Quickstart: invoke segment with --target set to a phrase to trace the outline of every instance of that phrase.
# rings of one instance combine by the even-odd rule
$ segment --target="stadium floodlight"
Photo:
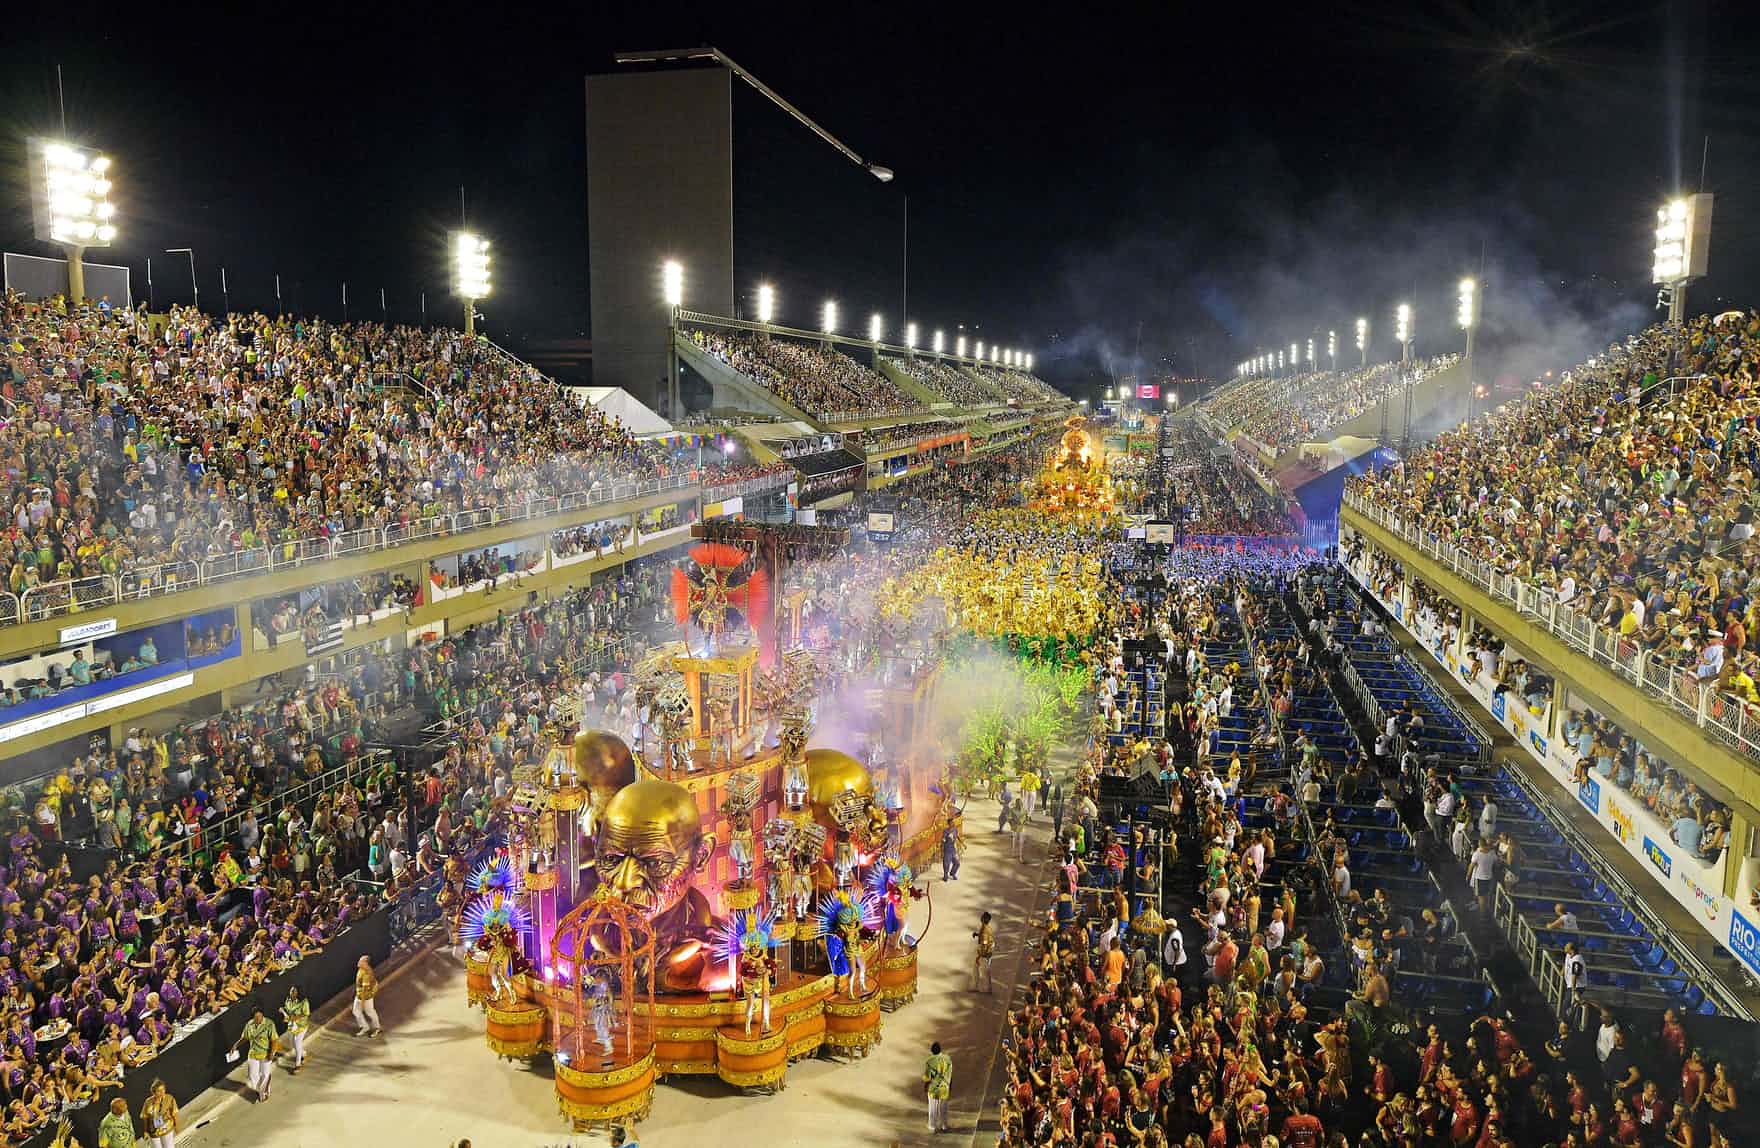
[[[880,342],[884,331],[882,315],[875,313],[870,316],[869,329],[869,341],[876,344]]]
[[[821,332],[828,335],[836,333],[838,321],[838,308],[836,302],[828,300],[822,306]]]
[[[933,332],[932,339],[932,347],[933,353],[939,356],[943,354],[945,347],[945,335],[943,330],[938,329]]]
[[[759,323],[767,325],[771,323],[774,317],[774,306],[775,300],[773,287],[768,284],[760,284],[757,289],[757,315]]]
[[[1033,369],[1034,355],[1030,352],[1025,355],[1025,360],[1024,364],[1026,372],[1030,374]]]
[[[1356,346],[1360,353],[1362,367],[1366,370],[1366,359],[1369,340],[1369,320],[1365,317],[1359,317],[1355,322],[1356,338]]]
[[[684,291],[684,268],[678,260],[666,260],[663,265],[663,292],[666,305],[675,309],[682,307]]]
[[[476,315],[476,301],[489,296],[492,284],[488,241],[473,233],[460,231],[453,234],[451,245],[454,294],[465,302],[465,332],[468,337],[474,336],[474,323]]]
[[[1402,361],[1409,360],[1410,346],[1412,331],[1412,310],[1409,304],[1399,303],[1395,311],[1395,328],[1396,340],[1402,345]]]
[[[1298,345],[1292,342],[1290,346],[1288,363],[1292,373],[1299,368],[1299,352]]]
[[[1307,340],[1307,351],[1306,360],[1309,366],[1312,371],[1315,357],[1315,340],[1311,338]]]
[[[955,344],[955,351],[956,357],[965,358],[967,342],[966,338],[963,334],[956,337]]]
[[[115,207],[108,197],[113,187],[111,158],[94,150],[63,141],[38,138],[28,141],[29,183],[35,238],[61,246],[67,257],[69,301],[75,305],[84,300],[83,251],[89,247],[107,247],[116,240]]]
[[[991,348],[991,363],[994,365],[999,365],[1001,360],[1001,350],[999,346],[993,344]]]
[[[1477,285],[1474,279],[1468,277],[1460,280],[1458,287],[1457,310],[1457,323],[1460,328],[1470,331],[1476,324],[1478,312],[1478,302]]]
[[[1284,365],[1284,352],[1280,350],[1277,353],[1277,367],[1280,371]]]
[[[1327,342],[1328,346],[1328,354],[1332,370],[1336,373],[1337,345],[1337,337],[1336,330],[1329,330]]]
[[[914,351],[917,345],[918,335],[918,327],[914,322],[906,323],[904,336],[906,349]]]
[[[1653,268],[1653,282],[1663,287],[1669,304],[1669,319],[1679,321],[1684,315],[1684,289],[1689,282],[1706,275],[1713,197],[1708,192],[1674,198],[1658,209]]]
[[[985,344],[980,340],[975,343],[974,357],[977,363],[982,364],[985,360]]]

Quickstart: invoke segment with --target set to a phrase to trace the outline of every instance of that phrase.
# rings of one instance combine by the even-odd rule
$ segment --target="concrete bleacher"
[[[1490,736],[1457,705],[1425,668],[1405,656],[1388,633],[1365,634],[1361,622],[1364,605],[1356,588],[1340,580],[1314,588],[1313,593],[1345,655],[1346,673],[1374,719],[1411,708],[1424,715],[1424,726],[1414,748],[1426,763],[1447,768],[1476,810],[1490,797],[1498,805],[1497,830],[1517,840],[1525,859],[1513,887],[1498,887],[1493,915],[1547,996],[1564,1012],[1575,1012],[1582,1006],[1563,995],[1561,960],[1565,943],[1577,942],[1589,974],[1585,996],[1603,1003],[1648,1008],[1676,1007],[1715,1016],[1722,1010],[1695,978],[1683,970],[1684,960],[1632,889],[1590,851],[1576,846],[1547,800],[1516,773],[1490,761]],[[1576,931],[1547,928],[1561,905],[1578,918]]]

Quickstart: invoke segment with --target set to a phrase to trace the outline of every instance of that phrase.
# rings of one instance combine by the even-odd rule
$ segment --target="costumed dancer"
[[[305,1037],[309,1026],[310,1012],[310,1003],[301,993],[297,985],[292,985],[280,1011],[285,1023],[285,1031],[290,1039],[293,1055],[293,1062],[289,1071],[296,1074],[302,1069],[305,1058]]]
[[[861,944],[862,910],[847,892],[839,891],[826,898],[820,914],[824,923],[828,963],[842,990],[849,996],[858,996],[866,991],[866,963]]]
[[[737,882],[741,885],[750,885],[756,860],[751,815],[749,809],[738,809],[732,815],[732,825],[729,843],[729,857],[735,866]]]
[[[750,1037],[753,1016],[761,1010],[761,1032],[768,1032],[771,1027],[771,994],[774,975],[774,963],[759,929],[752,929],[744,934],[738,968],[740,986],[745,998],[745,1036]]]
[[[382,1036],[382,1028],[376,1008],[375,999],[379,985],[368,956],[363,955],[358,959],[355,977],[355,997],[351,1010],[358,1027],[356,1036]]]
[[[590,992],[590,1017],[596,1040],[605,1054],[610,1055],[613,1050],[611,1033],[614,1020],[613,1005],[608,978],[589,974],[587,987]]]

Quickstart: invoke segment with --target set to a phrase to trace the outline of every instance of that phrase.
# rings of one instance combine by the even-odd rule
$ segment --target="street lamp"
[[[772,322],[774,315],[774,289],[768,284],[760,284],[757,289],[757,316],[760,324],[768,325]]]
[[[1659,208],[1653,268],[1653,282],[1663,287],[1657,302],[1667,301],[1670,321],[1678,321],[1684,317],[1684,289],[1690,281],[1706,274],[1713,199],[1711,193],[1699,193],[1677,198]]]
[[[836,302],[828,300],[822,306],[821,330],[823,334],[830,335],[836,333],[838,321],[838,310]]]
[[[454,294],[465,302],[464,330],[467,338],[474,336],[474,324],[477,300],[488,296],[491,288],[489,245],[487,240],[472,233],[461,231],[453,234],[451,246]]]
[[[82,252],[88,247],[107,247],[115,240],[114,207],[110,200],[112,159],[87,148],[60,141],[37,139],[30,141],[30,189],[35,237],[61,246],[67,257],[69,310],[78,308],[85,298]]]
[[[1395,318],[1395,328],[1396,340],[1402,345],[1402,363],[1408,363],[1410,356],[1410,344],[1412,332],[1412,310],[1409,304],[1401,303],[1396,307]]]
[[[668,336],[669,389],[668,408],[673,420],[681,420],[682,412],[680,404],[679,369],[677,355],[677,336],[679,313],[684,297],[684,269],[678,260],[667,260],[663,263],[662,272],[663,297],[669,311]]]
[[[1362,369],[1366,369],[1366,358],[1369,339],[1369,320],[1365,317],[1359,317],[1356,321],[1355,327],[1356,331],[1356,346],[1360,353]]]

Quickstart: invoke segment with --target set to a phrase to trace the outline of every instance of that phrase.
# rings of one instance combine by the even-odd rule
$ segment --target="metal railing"
[[[187,560],[134,569],[115,575],[101,575],[44,584],[27,590],[21,595],[0,594],[0,625],[58,617],[125,602],[156,597],[243,577],[390,549],[415,541],[455,535],[488,527],[531,520],[697,486],[698,474],[693,470],[661,478],[598,484],[591,489],[552,496],[527,496],[515,502],[473,510],[434,515],[413,524],[362,529],[326,537],[289,540],[196,561]]]
[[[1365,500],[1358,492],[1346,491],[1343,505],[1403,540],[1496,599],[1506,603],[1575,650],[1612,670],[1647,696],[1661,702],[1721,742],[1752,758],[1760,759],[1760,713],[1732,695],[1722,694],[1691,670],[1662,663],[1653,655],[1570,605],[1559,602],[1554,592],[1533,586],[1463,552],[1439,536]]]

